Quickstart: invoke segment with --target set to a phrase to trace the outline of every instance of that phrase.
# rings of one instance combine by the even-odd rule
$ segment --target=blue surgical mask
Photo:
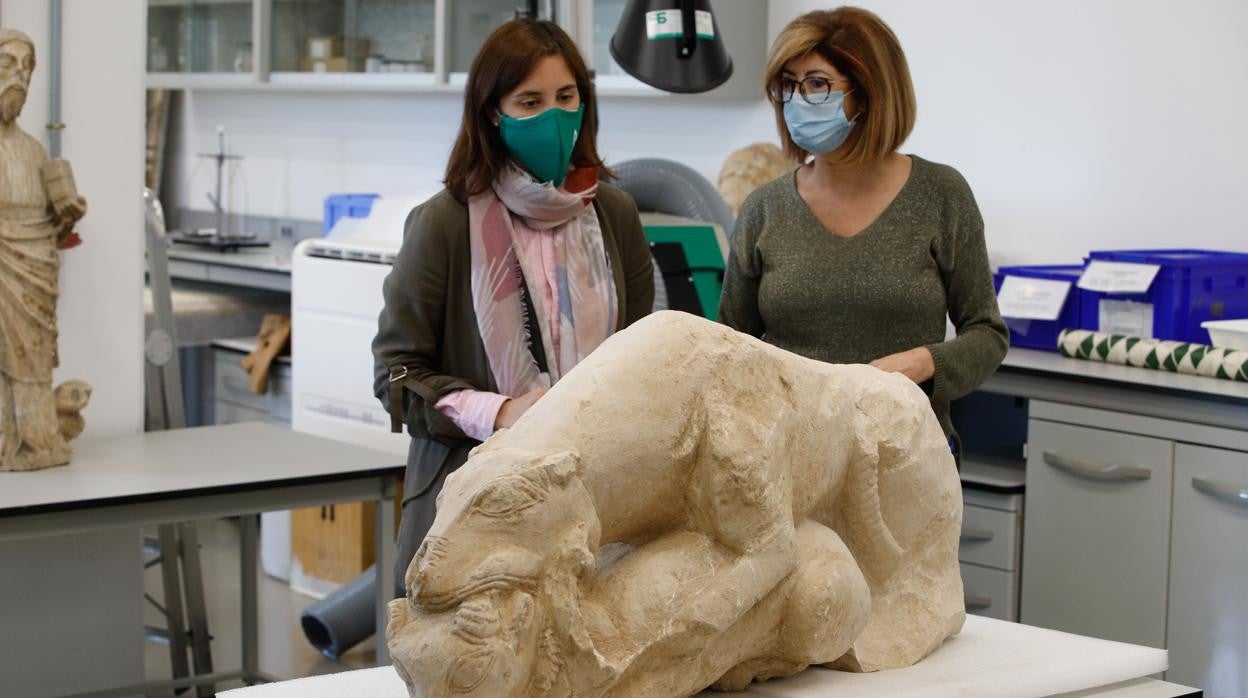
[[[784,118],[793,142],[799,147],[812,154],[821,155],[833,152],[843,144],[854,127],[854,122],[847,118],[844,111],[845,92],[837,90],[829,93],[827,102],[819,104],[812,104],[799,94],[794,94],[792,98],[784,104]]]

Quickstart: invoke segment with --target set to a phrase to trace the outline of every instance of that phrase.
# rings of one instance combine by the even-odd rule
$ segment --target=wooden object
[[[292,554],[299,562],[304,573],[317,579],[340,583],[350,582],[374,562],[375,552],[374,541],[376,502],[367,502],[297,509],[292,512]]]
[[[339,505],[292,510],[292,554],[298,561],[306,574],[317,579],[340,583],[350,582],[375,561],[375,502]],[[388,504],[394,508],[395,525],[391,535],[397,537],[399,520],[401,516],[402,482],[401,477],[394,496]]]
[[[15,30],[0,29],[0,470],[34,470],[68,463],[72,452],[67,441],[78,435],[86,425],[80,414],[90,396],[90,386],[74,380],[53,391],[52,374],[58,363],[56,306],[59,294],[59,244],[75,242],[73,227],[86,213],[86,201],[77,191],[68,161],[50,158],[40,143],[21,129],[16,120],[24,107],[35,62],[35,48],[29,37]]]
[[[251,377],[250,389],[255,393],[262,395],[267,392],[269,373],[273,360],[288,347],[291,336],[291,316],[271,314],[264,316],[258,338],[258,347],[241,361],[243,368],[248,371]]]
[[[395,667],[416,696],[531,696],[626,697],[691,695],[708,686],[739,691],[755,680],[791,675],[817,663],[857,672],[905,667],[924,658],[960,629],[965,618],[958,554],[962,514],[961,486],[947,441],[923,391],[908,379],[867,366],[840,366],[809,360],[690,314],[667,311],[651,315],[608,339],[507,429],[493,435],[444,483],[434,523],[407,571],[408,595],[391,602],[387,638]]]

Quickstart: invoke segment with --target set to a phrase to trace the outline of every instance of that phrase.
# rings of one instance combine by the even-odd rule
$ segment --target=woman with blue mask
[[[906,60],[895,34],[875,14],[854,7],[806,13],[789,24],[773,43],[766,71],[767,94],[774,107],[783,147],[798,168],[756,190],[742,205],[735,231],[720,307],[721,322],[804,356],[833,363],[860,363],[903,374],[925,389],[956,453],[949,403],[977,388],[999,365],[1008,347],[1008,333],[997,308],[981,217],[968,184],[954,168],[898,152],[914,126],[916,103]],[[946,341],[946,316],[956,328],[956,337]]]
[[[464,113],[446,171],[445,190],[415,209],[407,220],[404,241],[383,288],[385,302],[373,348],[376,369],[375,392],[392,416],[392,430],[406,428],[412,437],[405,480],[395,588],[402,590],[408,565],[433,521],[436,497],[446,476],[464,463],[470,450],[498,428],[509,427],[556,382],[611,334],[651,312],[654,291],[651,258],[633,199],[601,178],[611,176],[596,150],[597,112],[590,75],[574,43],[555,23],[516,19],[492,33],[474,60],[465,89]]]

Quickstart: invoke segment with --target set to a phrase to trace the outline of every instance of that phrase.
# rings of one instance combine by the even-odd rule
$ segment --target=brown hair
[[[906,59],[896,35],[878,16],[869,11],[852,7],[841,7],[834,10],[816,11],[800,16],[785,27],[772,45],[765,72],[765,88],[769,89],[780,79],[786,63],[814,52],[823,57],[850,81],[858,108],[856,119],[860,126],[851,132],[846,142],[848,149],[840,164],[862,166],[875,164],[900,148],[913,129],[917,109],[914,91]],[[803,162],[808,154],[792,141],[784,119],[783,105],[773,102],[781,141],[786,154],[798,162]]]
[[[460,128],[448,162],[444,182],[451,195],[463,204],[469,198],[490,188],[511,157],[493,120],[503,97],[514,90],[535,68],[542,58],[561,55],[574,77],[584,111],[582,127],[573,151],[572,163],[578,167],[597,166],[605,175],[610,176],[596,149],[597,115],[594,87],[588,68],[571,38],[555,22],[518,19],[505,23],[489,36],[473,61],[465,89],[464,110]]]

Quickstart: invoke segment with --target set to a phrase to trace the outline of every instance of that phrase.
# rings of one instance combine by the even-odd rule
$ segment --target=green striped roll
[[[1248,382],[1248,351],[1210,347],[1206,345],[1144,338],[1065,328],[1059,335],[1058,346],[1060,353],[1066,357],[1181,373]]]

